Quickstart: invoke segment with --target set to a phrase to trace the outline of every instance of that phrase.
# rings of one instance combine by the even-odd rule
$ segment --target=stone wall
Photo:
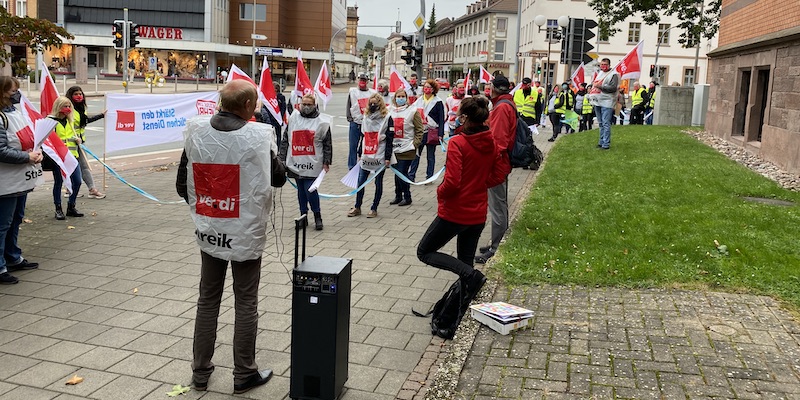
[[[718,44],[720,46],[755,38],[795,27],[800,19],[800,3],[796,0],[750,0],[746,1],[725,0],[722,5]]]
[[[690,126],[692,121],[692,112],[694,91],[694,87],[657,86],[656,99],[654,118],[654,125],[667,125]]]

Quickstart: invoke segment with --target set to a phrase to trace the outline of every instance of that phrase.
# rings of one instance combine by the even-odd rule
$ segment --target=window
[[[241,3],[240,6],[240,20],[244,20],[253,21],[253,4],[249,4]],[[256,14],[255,21],[266,21],[266,4],[256,4]]]
[[[659,24],[658,29],[658,36],[661,45],[669,45],[669,34],[670,24]]]
[[[683,86],[693,86],[696,82],[695,76],[695,72],[694,68],[684,68],[683,79]]]
[[[628,39],[628,43],[630,44],[631,43],[635,44],[639,42],[640,40],[641,27],[641,23],[635,23],[633,22],[629,24]]]
[[[501,37],[505,37],[506,35],[508,18],[497,18],[497,35]]]
[[[505,57],[505,44],[506,44],[505,40],[498,40],[495,42],[495,46],[494,61],[503,61]]]
[[[8,0],[0,0],[0,6],[2,6],[7,12],[8,10],[8,5],[9,7]]]
[[[556,19],[548,19],[546,27],[547,31],[546,32],[546,42],[554,42],[560,39],[560,29],[558,23]]]
[[[16,5],[16,16],[20,17],[24,17],[27,16],[27,0],[17,0]]]

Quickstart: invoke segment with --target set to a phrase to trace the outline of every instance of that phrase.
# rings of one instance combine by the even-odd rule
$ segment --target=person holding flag
[[[37,178],[42,175],[41,164],[43,157],[41,151],[34,150],[33,132],[21,112],[15,105],[20,103],[21,95],[18,80],[8,76],[0,76],[0,148],[0,254],[0,284],[16,284],[19,280],[8,272],[38,268],[38,263],[30,262],[23,258],[18,243],[19,226],[22,222],[28,193],[34,190]]]
[[[598,117],[599,129],[600,133],[599,142],[597,147],[606,150],[610,149],[611,131],[611,122],[616,101],[616,95],[619,84],[619,77],[618,73],[610,68],[610,59],[604,57],[600,63],[601,72],[597,74],[596,78],[592,83],[592,88],[587,96],[592,105],[594,106]]]
[[[349,90],[346,111],[346,117],[349,123],[349,133],[348,137],[349,143],[348,162],[348,169],[352,169],[356,165],[358,156],[358,147],[361,135],[361,127],[369,99],[376,91],[367,87],[368,76],[363,72],[358,74],[358,86]]]
[[[51,114],[47,117],[53,119],[57,122],[55,129],[58,136],[67,147],[70,153],[78,160],[80,156],[78,151],[78,147],[82,142],[74,127],[73,107],[70,99],[64,96],[59,96],[53,104]],[[61,170],[57,165],[53,165],[52,170],[54,178],[53,194],[55,209],[55,218],[58,220],[66,220],[65,216],[76,217],[81,217],[85,216],[76,209],[76,203],[82,180],[81,169],[76,167],[69,177],[72,187],[72,192],[68,199],[67,211],[65,215],[62,208],[61,193],[64,178]]]
[[[389,108],[395,131],[393,142],[393,151],[397,160],[395,169],[405,177],[409,178],[409,169],[422,142],[424,127],[421,117],[414,106],[409,106],[408,96],[405,88],[400,88],[395,91],[393,99],[393,107]],[[412,203],[410,188],[411,185],[395,174],[395,198],[389,203],[390,205],[407,206]]]
[[[465,81],[459,80],[451,95],[445,101],[447,119],[446,132],[451,136],[455,134],[456,125],[456,120],[458,113],[459,107],[466,93],[465,88]]]
[[[420,114],[426,127],[423,137],[423,142],[424,146],[427,150],[427,158],[426,179],[430,178],[434,175],[436,147],[442,140],[444,134],[445,116],[445,112],[443,102],[437,95],[439,87],[437,83],[432,79],[428,79],[423,86],[423,96],[418,99],[414,106]],[[422,147],[417,151],[417,155],[410,168],[409,177],[414,182],[419,163]]]
[[[66,96],[72,101],[73,109],[73,122],[75,130],[82,143],[85,143],[85,129],[86,125],[105,117],[105,112],[89,117],[86,113],[87,107],[82,89],[78,86],[73,86],[68,89]],[[82,178],[89,189],[88,197],[94,199],[102,199],[107,196],[97,189],[94,182],[85,152],[79,146],[78,151],[80,155],[78,159],[81,171]]]
[[[407,89],[408,99],[408,104],[413,105],[416,101],[422,94],[422,88],[418,84],[418,77],[416,73],[412,73],[410,76],[408,81],[411,87]]]
[[[302,97],[299,112],[292,113],[281,141],[279,157],[286,165],[288,176],[294,178],[297,186],[300,215],[308,214],[309,204],[314,215],[315,230],[323,230],[319,195],[317,191],[309,191],[311,185],[323,171],[327,173],[332,162],[331,116],[320,114],[314,94],[307,94]]]

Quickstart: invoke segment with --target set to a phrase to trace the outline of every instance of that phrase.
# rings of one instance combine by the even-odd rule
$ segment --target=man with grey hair
[[[281,175],[281,169],[276,157],[277,150],[273,139],[273,128],[267,124],[248,122],[253,116],[257,100],[257,90],[251,82],[235,80],[226,84],[220,92],[220,111],[212,116],[199,116],[188,120],[184,134],[186,139],[176,184],[177,192],[190,204],[190,213],[196,227],[195,234],[201,253],[201,274],[194,332],[192,371],[192,385],[195,390],[204,391],[215,368],[212,359],[214,354],[218,320],[228,263],[232,269],[235,318],[233,343],[234,393],[242,393],[266,383],[272,376],[271,369],[259,370],[255,358],[255,344],[258,331],[258,292],[261,268],[261,256],[264,249],[272,195],[271,185],[280,185],[275,174]]]
[[[385,79],[378,80],[378,92],[383,96],[386,106],[389,107],[392,105],[392,98],[395,93],[390,93],[390,85],[389,81]]]
[[[592,83],[592,88],[587,96],[590,102],[595,108],[597,114],[600,134],[599,141],[597,147],[604,150],[610,149],[610,143],[611,131],[610,127],[616,101],[616,96],[619,84],[619,76],[614,69],[610,68],[610,59],[604,57],[600,63],[601,72],[597,74],[596,78]]]

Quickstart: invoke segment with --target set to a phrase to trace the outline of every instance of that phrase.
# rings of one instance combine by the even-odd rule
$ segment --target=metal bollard
[[[99,93],[98,92],[99,87],[98,86],[98,75],[95,75],[95,94]]]
[[[178,76],[176,73],[175,78],[175,83],[174,90],[176,94],[178,91]]]
[[[63,75],[62,78],[63,78],[62,83],[63,81],[63,93],[66,93],[67,90],[66,83],[67,78],[66,75]]]
[[[199,91],[199,76],[200,78],[199,73],[196,77],[196,91]]]

